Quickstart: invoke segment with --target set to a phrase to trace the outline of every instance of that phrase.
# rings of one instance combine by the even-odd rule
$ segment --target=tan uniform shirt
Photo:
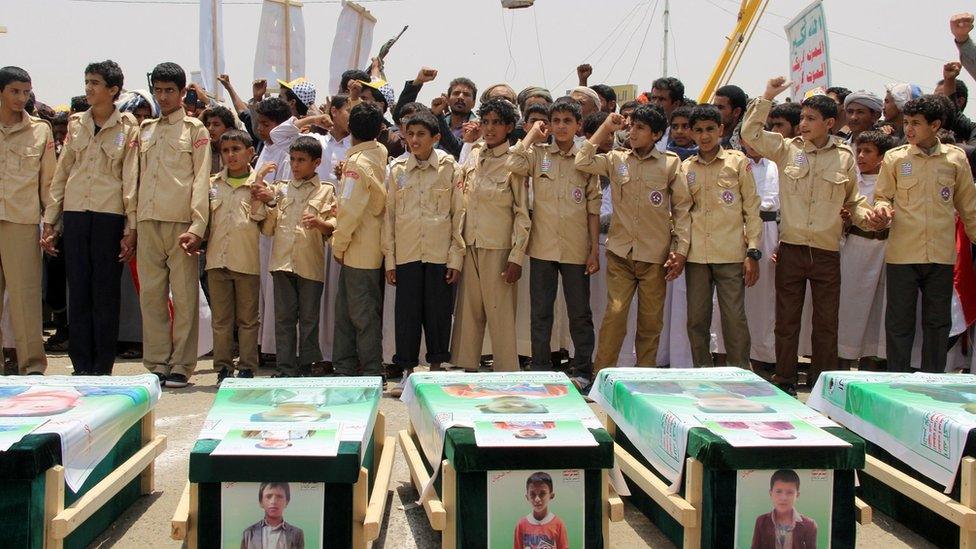
[[[137,215],[138,221],[154,220],[167,222],[190,223],[189,232],[201,237],[205,235],[208,221],[208,195],[210,184],[211,157],[209,134],[202,122],[189,116],[181,108],[166,116],[156,119],[143,121],[140,131],[140,172]]]
[[[387,149],[375,141],[367,141],[351,147],[347,152],[339,201],[336,230],[333,239],[332,247],[335,258],[347,266],[359,269],[382,269],[384,258],[382,246],[384,215],[387,200],[385,183],[386,173]]]
[[[575,161],[577,169],[596,175],[609,177],[613,210],[605,249],[624,259],[631,253],[631,260],[664,265],[671,250],[686,257],[689,249],[690,223],[689,211],[692,201],[685,180],[678,176],[681,160],[675,153],[655,150],[642,157],[632,150],[615,150],[605,154],[597,154],[595,146],[586,141],[577,153]]]
[[[575,157],[580,147],[576,144],[567,152],[562,152],[556,144],[538,144],[527,148],[520,141],[512,149],[506,164],[512,173],[523,176],[531,176],[534,199],[532,214],[532,230],[529,238],[528,253],[530,257],[542,260],[573,264],[585,264],[593,244],[590,240],[588,215],[600,215],[602,195],[598,176],[583,172],[575,168]]]
[[[392,163],[387,183],[386,219],[384,226],[383,248],[386,270],[394,270],[396,265],[419,261],[428,263],[447,264],[448,268],[460,270],[463,262],[464,246],[461,230],[464,217],[462,192],[455,184],[458,173],[458,167],[452,156],[444,151],[434,150],[427,161],[419,161],[411,154]]]
[[[522,265],[527,247],[531,222],[528,211],[528,191],[525,177],[511,173],[506,165],[509,154],[509,146],[507,141],[493,148],[483,145],[474,148],[461,168],[458,184],[463,192],[465,215],[463,230],[464,241],[466,245],[484,249],[510,250],[508,262]]]
[[[324,249],[327,238],[316,228],[306,229],[301,222],[305,212],[314,214],[331,226],[335,227],[335,219],[332,212],[336,204],[334,187],[330,184],[322,184],[317,175],[305,180],[279,181],[274,184],[277,204],[275,208],[267,208],[267,217],[262,226],[262,233],[274,236],[268,268],[270,272],[277,271],[291,272],[305,279],[324,282]]]
[[[252,212],[251,188],[256,174],[252,171],[245,183],[235,189],[228,181],[227,169],[223,169],[211,178],[211,186],[209,194],[210,213],[209,234],[206,255],[206,269],[225,268],[231,271],[252,275],[260,275],[260,259],[259,249],[260,223],[267,218],[267,209],[263,204]]]
[[[72,115],[69,121],[66,138],[51,187],[51,204],[45,209],[44,222],[57,226],[63,211],[83,212],[87,211],[122,215],[126,217],[126,232],[136,228],[136,196],[139,171],[138,150],[139,125],[131,114],[114,111],[96,135],[94,120],[90,110]]]
[[[42,207],[46,208],[50,201],[50,185],[56,169],[55,145],[51,126],[45,121],[30,116],[25,112],[21,121],[11,126],[0,125],[0,221],[24,224],[37,224],[41,221]]]
[[[838,252],[843,229],[840,211],[845,208],[851,212],[852,222],[863,229],[872,230],[864,221],[868,209],[865,198],[858,192],[855,156],[852,150],[835,138],[829,137],[826,146],[819,148],[800,137],[785,139],[779,134],[763,130],[772,102],[759,97],[749,104],[741,130],[742,139],[754,147],[761,155],[777,164],[780,172],[780,188],[781,218],[779,234],[781,242]]]
[[[759,199],[752,173],[748,168],[749,160],[741,151],[720,149],[710,162],[703,161],[697,154],[690,157],[682,163],[680,174],[686,181],[693,200],[690,211],[691,223],[691,233],[688,261],[696,263],[738,263],[744,261],[747,248],[758,248],[762,230],[762,222],[759,215]]]
[[[927,263],[954,264],[956,260],[956,234],[954,213],[958,212],[970,239],[976,242],[976,192],[971,171],[965,153],[956,146],[939,144],[931,155],[914,145],[904,145],[886,152],[875,190],[875,206],[893,206],[894,214],[886,249],[886,262],[894,264],[923,264]]]

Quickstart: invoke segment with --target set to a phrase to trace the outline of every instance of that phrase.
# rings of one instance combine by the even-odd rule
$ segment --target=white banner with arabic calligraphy
[[[821,0],[816,0],[806,8],[784,27],[789,43],[790,78],[792,82],[791,93],[793,101],[802,101],[807,91],[820,87],[826,88],[830,86],[830,63],[828,51],[828,39],[824,9]]]

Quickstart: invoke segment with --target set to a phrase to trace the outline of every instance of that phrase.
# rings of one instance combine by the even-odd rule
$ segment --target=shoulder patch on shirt
[[[217,197],[217,192],[218,192],[216,187],[212,186],[209,190],[209,198],[211,201],[216,199]]]
[[[735,194],[730,190],[725,190],[721,193],[720,197],[723,203],[730,206],[734,202],[735,198]]]
[[[944,202],[949,202],[952,196],[952,192],[949,186],[942,186],[940,190],[940,196]]]
[[[906,161],[901,164],[900,171],[900,176],[912,176],[912,164],[910,161]]]
[[[354,180],[358,180],[359,178],[359,174],[355,171],[349,170],[344,173],[344,177],[346,178],[350,178]]]
[[[125,135],[123,131],[119,131],[116,136],[115,140],[115,144],[117,148],[122,148],[125,143]]]
[[[686,177],[688,183],[691,184],[695,183],[696,179],[696,172],[694,171],[689,171]]]
[[[208,144],[210,142],[209,138],[205,137],[203,138],[197,139],[197,140],[193,142],[193,148],[199,148],[203,146]]]
[[[581,204],[583,201],[584,194],[581,187],[578,186],[573,189],[572,194],[573,199],[576,204]]]
[[[663,203],[664,196],[662,192],[658,190],[654,190],[649,193],[649,201],[653,206],[658,207],[662,205]]]
[[[622,177],[627,177],[629,174],[629,170],[626,162],[622,162],[617,165],[616,171],[618,175]]]
[[[807,164],[807,160],[806,155],[802,152],[800,152],[796,154],[795,159],[795,164],[798,166],[802,166]]]
[[[550,157],[548,152],[546,152],[541,161],[541,173],[550,173],[552,165],[552,161]]]
[[[401,173],[396,177],[396,181],[397,187],[402,189],[404,185],[406,182],[406,175]]]
[[[46,149],[49,150],[50,150],[54,149],[55,145],[54,141],[53,140],[49,140],[46,145]]]

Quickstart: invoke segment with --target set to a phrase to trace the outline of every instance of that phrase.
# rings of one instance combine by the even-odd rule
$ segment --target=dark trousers
[[[811,286],[813,311],[812,322],[812,341],[813,353],[809,381],[811,385],[823,370],[836,370],[838,357],[837,340],[841,276],[840,271],[839,252],[804,246],[780,243],[775,277],[776,295],[775,345],[777,362],[774,383],[795,384],[798,358],[798,344],[802,312],[808,280]]]
[[[449,353],[454,296],[454,288],[445,281],[447,265],[416,261],[396,266],[395,329],[396,351],[392,362],[404,369],[411,369],[418,366],[421,331],[425,336],[427,352],[426,359],[428,363],[437,364],[451,360]]]
[[[339,277],[335,309],[335,318],[333,360],[334,371],[338,374],[351,376],[360,375],[383,375],[382,340],[382,318],[384,274],[382,269],[359,269],[346,266],[342,266]]]
[[[951,321],[951,301],[953,293],[953,265],[941,264],[886,264],[886,282],[887,302],[885,314],[886,348],[889,372],[911,372],[911,358],[916,328],[916,312],[919,291],[921,295],[922,352],[921,363],[923,371],[941,373],[945,370]]]
[[[121,271],[123,267],[118,258],[125,225],[125,216],[107,213],[67,211],[63,213],[63,246],[69,290],[68,296],[69,356],[77,374],[111,374],[115,359],[119,325],[121,293]]]
[[[587,374],[592,373],[592,359],[595,343],[594,329],[590,305],[590,278],[585,272],[585,265],[569,264],[530,258],[530,289],[532,370],[552,370],[550,343],[554,318],[554,307],[559,277],[562,278],[564,298],[566,302],[571,337],[575,350],[572,366],[578,373]]]
[[[58,313],[64,312],[67,306],[67,273],[66,260],[63,253],[61,255],[53,257],[45,255],[45,268],[44,301],[53,312]],[[74,212],[77,213],[88,213],[86,212]]]
[[[289,272],[273,271],[272,275],[274,291],[276,360],[279,371],[284,375],[293,376],[299,374],[299,366],[305,366],[323,360],[318,340],[319,332],[319,317],[324,283],[304,278]]]

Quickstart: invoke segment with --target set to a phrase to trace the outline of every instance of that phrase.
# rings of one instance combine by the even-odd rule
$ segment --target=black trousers
[[[114,364],[119,327],[121,280],[123,264],[119,262],[120,245],[125,225],[125,217],[121,215],[93,212],[68,212],[63,213],[63,246],[68,284],[69,355],[76,373],[85,374],[110,375]]]
[[[916,327],[916,311],[919,291],[921,295],[922,352],[921,365],[923,371],[940,373],[944,372],[947,358],[949,334],[951,327],[951,301],[953,293],[953,265],[941,264],[886,264],[886,286],[887,304],[885,314],[886,348],[889,372],[911,372],[911,359]]]
[[[590,305],[590,278],[585,272],[585,265],[569,264],[530,258],[530,304],[532,363],[532,370],[552,370],[550,345],[554,318],[554,306],[558,284],[558,277],[562,278],[564,296],[567,306],[571,339],[575,349],[572,365],[579,373],[587,374],[592,372],[592,359],[595,343],[594,329]]]
[[[308,366],[323,359],[318,340],[321,299],[324,287],[322,282],[307,279],[290,272],[280,271],[271,272],[274,290],[276,361],[279,372],[288,376],[295,376],[299,374],[301,366]]]
[[[418,366],[421,332],[425,336],[427,352],[425,356],[428,363],[442,363],[450,360],[450,342],[452,318],[454,303],[454,288],[445,281],[447,267],[443,264],[426,263],[418,261],[396,266],[395,335],[396,350],[393,361],[398,366],[404,369],[410,369]]]
[[[382,314],[384,294],[384,272],[382,268],[372,269],[360,269],[342,265],[339,277],[335,308],[335,319],[333,349],[333,368],[337,374],[349,376],[365,375],[376,376],[383,375],[382,336]]]

